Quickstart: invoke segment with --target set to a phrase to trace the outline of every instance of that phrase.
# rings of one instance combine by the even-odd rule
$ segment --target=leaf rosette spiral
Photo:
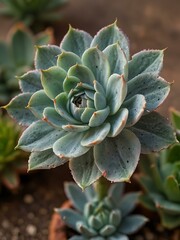
[[[32,152],[29,162],[29,169],[56,167],[69,160],[70,168],[75,181],[83,188],[93,183],[102,175],[111,181],[128,181],[135,169],[141,152],[146,153],[159,150],[172,144],[175,140],[173,132],[167,121],[157,113],[153,111],[164,101],[170,91],[170,84],[159,76],[163,60],[163,51],[155,50],[142,51],[129,59],[129,48],[127,38],[114,23],[100,30],[93,39],[88,33],[70,27],[59,47],[51,45],[37,47],[35,62],[36,70],[28,72],[20,78],[20,86],[23,93],[13,99],[6,107],[9,113],[23,125],[28,126],[20,138],[18,145],[23,150]]]

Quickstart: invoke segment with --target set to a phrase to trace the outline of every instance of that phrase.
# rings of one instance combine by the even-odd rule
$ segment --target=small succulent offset
[[[153,211],[157,211],[160,217],[162,225],[168,229],[172,229],[180,226],[180,144],[178,143],[167,149],[162,151],[158,154],[154,155],[150,155],[148,159],[144,159],[144,161],[141,161],[142,167],[142,171],[144,174],[140,176],[139,180],[141,184],[144,188],[146,192],[139,198],[142,204],[149,209]],[[172,115],[172,119],[175,126],[177,130],[177,135],[179,135],[180,125],[180,112],[173,110]]]
[[[49,22],[57,20],[62,16],[58,12],[57,14],[57,9],[58,9],[64,5],[67,1],[68,0],[50,0],[52,1],[46,0],[0,0],[3,4],[2,8],[0,10],[0,14],[3,15],[13,17],[16,21],[20,21],[24,22],[25,25],[30,26],[31,26],[40,22]]]
[[[20,135],[20,130],[18,126],[10,119],[9,118],[4,116],[0,116],[0,185],[3,184],[8,188],[11,190],[16,190],[19,184],[19,180],[18,173],[22,173],[27,172],[27,155],[25,154],[20,150],[13,151],[17,143],[18,139]]]
[[[65,183],[65,191],[67,196],[75,209],[56,209],[56,212],[59,213],[62,218],[68,226],[76,231],[81,234],[81,236],[77,235],[69,239],[72,240],[127,240],[129,239],[127,235],[133,234],[137,231],[147,222],[147,218],[141,215],[131,213],[135,208],[138,199],[139,193],[135,192],[128,193],[124,195],[123,194],[124,183],[120,183],[112,184],[109,189],[107,196],[103,200],[99,200],[93,187],[91,186],[87,188],[83,193],[76,184],[72,183]]]
[[[35,37],[20,23],[13,27],[10,31],[8,35],[8,42],[0,40],[0,99],[0,104],[4,104],[10,101],[9,100],[19,92],[18,81],[14,76],[19,76],[29,70],[33,67],[34,54],[35,50],[34,49],[34,45],[45,44],[49,44],[52,39],[52,34],[50,30],[45,31],[39,34]]]
[[[22,135],[18,143],[18,147],[26,151],[32,152],[29,161],[29,170],[35,169],[56,167],[68,161],[73,176],[78,185],[84,189],[102,176],[113,182],[128,181],[136,168],[141,152],[146,153],[157,151],[168,146],[176,141],[172,128],[164,118],[154,111],[166,98],[170,89],[170,84],[163,79],[159,75],[163,60],[163,50],[149,50],[138,53],[130,60],[128,41],[125,35],[120,30],[115,23],[101,29],[93,39],[88,33],[70,27],[59,47],[51,45],[37,47],[35,62],[36,70],[28,72],[20,78],[20,87],[23,93],[16,97],[5,107],[9,113],[13,117],[22,125],[29,126]]]

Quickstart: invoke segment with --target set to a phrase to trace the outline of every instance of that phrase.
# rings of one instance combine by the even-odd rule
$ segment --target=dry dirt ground
[[[164,67],[161,75],[170,82],[174,82],[170,95],[159,111],[168,117],[168,107],[173,106],[180,110],[179,102],[180,94],[180,0],[112,0],[113,1],[105,0],[70,0],[70,4],[63,10],[64,16],[64,20],[55,26],[55,30],[56,42],[59,43],[68,28],[68,23],[77,28],[86,30],[93,35],[102,27],[113,22],[117,19],[120,27],[126,33],[130,40],[130,45],[132,54],[143,49],[163,49],[168,47],[165,53]],[[48,226],[52,212],[54,207],[58,207],[65,199],[63,192],[63,182],[71,179],[67,165],[63,167],[48,171],[42,171],[29,174],[21,179],[22,184],[18,194],[12,194],[4,189],[0,195],[0,240],[46,240],[48,235]],[[5,38],[8,28],[12,25],[11,21],[0,19],[0,37]],[[162,239],[169,240],[169,237]],[[152,238],[150,240],[158,240]]]

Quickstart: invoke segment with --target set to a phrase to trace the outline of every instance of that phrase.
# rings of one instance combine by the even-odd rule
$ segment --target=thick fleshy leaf
[[[38,46],[36,51],[35,60],[35,65],[36,69],[47,69],[53,66],[56,66],[56,64],[58,56],[61,52],[60,48],[58,46],[52,45],[41,45],[43,46]]]
[[[18,188],[19,184],[20,180],[19,182],[19,177],[16,171],[11,170],[10,168],[6,167],[5,170],[4,168],[2,172],[1,170],[1,180],[5,186],[6,186],[10,189],[12,190],[16,190]]]
[[[129,181],[129,179],[134,171],[137,165],[139,158],[141,148],[140,143],[137,137],[131,131],[124,129],[117,137],[113,138],[106,138],[103,142],[98,145],[97,144],[94,148],[94,155],[96,163],[98,167],[105,177],[109,180],[115,182]]]
[[[92,48],[90,48],[83,53],[82,60],[83,64],[87,66],[93,73],[95,77],[94,81],[95,80],[98,81],[102,86],[106,87],[108,79],[110,75],[110,68],[106,55],[102,52],[96,47]]]
[[[78,236],[74,236],[69,239],[70,240],[84,240],[84,237],[82,236],[76,235]]]
[[[102,142],[109,132],[110,128],[110,124],[109,123],[105,123],[101,125],[102,126],[92,128],[88,131],[87,132],[84,136],[81,142],[82,145],[85,146],[90,147],[100,143],[101,142]]]
[[[119,43],[120,46],[124,52],[128,60],[129,58],[129,46],[127,38],[123,33],[117,26],[116,22],[112,24],[101,29],[96,35],[93,40],[91,44],[92,48],[94,46],[98,46],[98,48],[102,51],[108,46],[115,43]]]
[[[27,106],[31,111],[37,118],[42,119],[43,117],[43,112],[46,107],[53,107],[54,105],[52,100],[48,98],[44,91],[45,90],[40,90],[36,92],[31,96],[31,97],[28,103],[28,106]]]
[[[100,231],[100,234],[105,237],[106,237],[113,234],[116,230],[115,226],[111,225],[107,225],[109,224],[105,225]]]
[[[111,116],[108,119],[109,124],[110,122],[111,127],[109,132],[108,137],[114,137],[118,135],[123,129],[125,127],[128,116],[128,110],[125,108],[123,108],[119,110],[116,114]]]
[[[121,198],[122,199],[118,201],[118,206],[121,211],[122,217],[125,217],[126,216],[135,209],[136,205],[138,201],[139,193],[137,192],[131,192],[126,194]]]
[[[25,151],[43,151],[52,148],[53,144],[60,138],[64,135],[65,135],[64,131],[60,131],[54,128],[45,122],[41,121],[37,121],[37,122],[32,123],[23,133],[20,138],[18,142],[18,146],[17,147],[22,149]]]
[[[54,127],[57,128],[61,129],[63,127],[61,126],[69,123],[63,118],[59,115],[55,109],[51,107],[47,107],[46,109],[45,107],[43,114],[44,118],[43,120],[47,122]]]
[[[78,121],[68,112],[67,108],[68,102],[69,101],[66,93],[64,92],[60,94],[55,98],[54,102],[55,106],[55,107],[58,113],[65,119],[72,124],[77,124],[82,123]]]
[[[139,230],[148,220],[147,218],[141,215],[133,214],[135,215],[128,216],[124,218],[118,230],[120,233],[127,234],[132,234]]]
[[[125,235],[118,233],[116,233],[116,234],[107,238],[107,240],[129,240],[129,238]],[[97,240],[98,240],[98,239],[97,238]]]
[[[110,114],[112,115],[116,113],[119,109],[126,96],[127,90],[127,85],[125,80],[123,77],[123,75],[113,74],[113,76],[112,74],[108,80],[106,96],[107,94],[107,104],[109,105],[110,109]]]
[[[89,186],[97,180],[102,175],[95,163],[92,149],[87,152],[87,153],[80,157],[71,159],[69,163],[69,166],[71,170],[72,175],[77,184],[83,189]]]
[[[73,76],[79,79],[81,81],[79,82],[90,84],[88,85],[93,85],[93,80],[94,82],[95,78],[91,70],[85,66],[77,64],[76,65],[71,67],[68,72],[68,76]]]
[[[160,77],[157,77],[157,75],[148,73],[143,73],[128,82],[128,91],[126,99],[128,99],[132,97],[137,94],[141,94],[145,96],[146,104],[146,110],[151,111],[155,109],[159,106],[161,105],[168,95],[170,90],[170,84]]]
[[[82,213],[84,209],[85,204],[87,203],[87,199],[85,195],[82,191],[75,183],[71,182],[65,182],[64,187],[66,195],[71,202],[75,208],[76,209],[80,212]]]
[[[78,83],[80,83],[80,80],[78,78],[71,76],[67,76],[64,81],[63,83],[63,87],[64,91],[66,91],[68,93],[77,86]]]
[[[68,33],[66,34],[61,43],[60,48],[67,51],[72,52],[81,57],[81,56],[86,49],[89,48],[90,44],[91,44],[92,38],[87,32],[78,30],[73,28],[70,26]]]
[[[65,131],[72,132],[82,132],[87,131],[90,127],[87,125],[78,125],[66,124],[68,125],[63,125],[62,127]]]
[[[175,134],[174,133],[172,128],[166,119],[162,117],[162,116],[155,112],[153,112],[141,117],[141,118],[134,126],[130,128],[136,135],[139,139],[141,143],[141,149],[142,153],[149,153],[153,151],[159,151],[164,148],[166,148],[170,145],[176,142]]]
[[[103,51],[105,54],[107,56],[111,71],[111,74],[116,73],[120,75],[125,75],[126,77],[128,72],[127,65],[127,61],[126,57],[124,53],[120,47],[119,43],[115,43],[115,44],[110,45]]]
[[[104,96],[100,93],[96,92],[94,95],[94,103],[96,110],[101,110],[105,108],[106,106],[106,100],[105,96]]]
[[[175,228],[180,226],[180,215],[176,215],[176,216],[169,214],[168,214],[162,210],[160,208],[158,211],[160,215],[161,219],[161,224],[168,229],[173,229],[171,230],[175,229]]]
[[[110,110],[108,106],[107,107],[101,110],[99,110],[93,113],[89,121],[89,126],[92,127],[96,127],[101,125],[106,119],[110,112]]]
[[[92,239],[92,237],[97,236],[97,231],[96,231],[88,226],[84,223],[82,222],[78,222],[77,225],[78,232],[80,232],[80,234],[84,235],[86,239]]]
[[[42,169],[49,169],[57,167],[63,164],[69,160],[65,159],[61,159],[54,154],[52,150],[53,149],[49,149],[44,151],[38,152],[32,152],[29,159],[28,164],[28,169],[29,171],[33,170]]]
[[[80,156],[86,153],[89,149],[88,147],[85,147],[80,144],[82,139],[84,135],[84,133],[73,132],[69,132],[71,133],[68,133],[64,136],[55,142],[53,146],[53,150],[56,155],[60,157],[73,158],[79,157]]]
[[[85,108],[84,112],[82,113],[81,118],[82,122],[87,123],[88,123],[92,115],[96,110],[95,108],[91,108],[87,107],[89,108]]]
[[[32,112],[28,109],[26,108],[28,104],[29,100],[32,95],[32,93],[22,93],[24,94],[20,94],[12,99],[9,104],[4,107],[7,111],[9,115],[17,121],[20,125],[24,126],[28,126],[32,123],[38,119],[32,114]]]
[[[118,204],[121,198],[124,191],[124,187],[125,187],[124,183],[114,183],[113,185],[112,183],[108,191],[108,196],[112,199],[116,206]]]
[[[34,71],[30,71],[23,75],[23,76],[17,78],[20,80],[19,82],[21,90],[24,92],[34,93],[35,92],[42,89],[42,87],[40,77],[40,72],[36,71],[38,70],[32,70]]]
[[[72,66],[77,64],[81,64],[81,60],[79,56],[71,52],[66,52],[64,51],[58,56],[57,65],[66,71],[68,71],[71,66],[72,68]]]
[[[129,126],[127,127],[134,125],[140,118],[143,114],[146,106],[146,101],[144,96],[140,94],[137,94],[128,100],[123,103],[122,106],[123,107],[127,108],[129,113],[128,116],[127,123],[126,121],[126,126]]]
[[[49,98],[53,99],[62,92],[64,91],[63,88],[63,82],[66,77],[66,73],[62,68],[55,66],[41,72],[42,73],[41,78],[42,84],[45,91]]]
[[[165,181],[164,185],[164,189],[167,196],[169,200],[176,202],[180,202],[180,190],[178,181],[176,180],[174,176],[169,176]]]
[[[73,210],[71,209],[64,209],[58,208],[60,209],[55,209],[56,212],[61,216],[63,220],[67,225],[68,226],[76,231],[78,231],[77,227],[76,226],[77,222],[83,222],[83,218],[82,215],[81,215]]]
[[[128,72],[129,72],[128,76],[128,80],[130,80],[138,75],[142,73],[154,73],[157,75],[158,75],[162,67],[163,62],[164,50],[145,50],[133,55],[133,56],[131,61],[129,61],[128,66]]]
[[[172,108],[170,109],[171,115],[171,120],[174,126],[177,130],[180,130],[180,112]]]

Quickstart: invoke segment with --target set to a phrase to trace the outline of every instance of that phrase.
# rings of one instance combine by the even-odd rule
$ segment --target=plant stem
[[[97,194],[98,198],[99,201],[103,200],[107,195],[108,190],[109,186],[109,182],[103,177],[99,178],[94,184],[94,187]]]

